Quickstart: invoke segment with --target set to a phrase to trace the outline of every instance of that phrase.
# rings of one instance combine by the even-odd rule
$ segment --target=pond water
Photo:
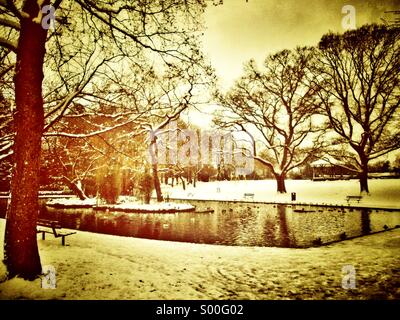
[[[316,246],[394,228],[400,226],[400,211],[396,211],[369,209],[355,209],[339,207],[324,207],[300,205],[279,205],[249,202],[213,201],[190,200],[189,202],[196,206],[196,210],[201,211],[212,209],[214,213],[178,213],[172,214],[107,212],[90,209],[55,209],[46,207],[42,199],[40,218],[58,220],[63,227],[80,230],[124,236],[164,240],[226,245],[243,246],[304,247]],[[6,200],[2,198],[0,205],[0,217],[5,217]]]

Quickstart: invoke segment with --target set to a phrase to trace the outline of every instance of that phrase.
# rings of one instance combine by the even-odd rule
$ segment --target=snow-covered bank
[[[54,199],[47,201],[46,205],[56,208],[92,208],[96,210],[100,210],[107,211],[105,210],[139,213],[157,213],[190,212],[195,210],[195,207],[193,205],[182,203],[174,203],[168,202],[147,204],[135,203],[130,202],[117,204],[113,205],[109,204],[97,204],[97,200],[95,198],[91,198],[83,200],[76,198],[67,198],[65,199]]]
[[[52,265],[56,269],[57,289],[42,289],[40,279],[30,282],[19,279],[13,279],[0,284],[0,298],[7,299],[217,299],[363,299],[371,298],[390,299],[400,299],[400,230],[398,229],[317,248],[300,249],[257,247],[235,247],[171,242],[113,236],[79,231],[68,240],[69,246],[61,246],[58,239],[50,237],[44,241],[38,239],[42,265]],[[342,289],[342,268],[346,265],[353,265],[356,271],[356,289]],[[0,258],[3,257],[4,220],[0,218]],[[0,278],[4,277],[5,269],[1,263]]]
[[[46,201],[46,205],[57,208],[66,208],[64,207],[73,208],[91,208],[96,205],[96,198],[88,198],[84,200],[80,200],[79,198],[75,197],[71,198],[67,198],[53,199]]]
[[[125,212],[148,213],[157,213],[190,212],[195,210],[195,207],[193,205],[181,203],[177,203],[163,202],[164,203],[144,204],[130,203],[111,205],[101,205],[93,207],[96,210],[100,210],[121,211]]]
[[[275,203],[292,203],[291,197],[291,193],[296,193],[296,199],[295,203],[308,204],[336,205],[343,206],[351,205],[359,207],[400,209],[400,179],[369,179],[370,194],[363,194],[360,202],[354,201],[347,202],[346,198],[350,195],[359,195],[359,180],[316,181],[306,180],[286,180],[287,194],[278,194],[276,191],[276,184],[275,180],[235,181],[226,181],[198,182],[196,188],[191,185],[186,186],[186,191],[179,185],[172,187],[169,185],[162,185],[163,193],[173,199],[196,199],[246,201],[274,202]],[[246,193],[255,195],[251,198],[245,197]]]

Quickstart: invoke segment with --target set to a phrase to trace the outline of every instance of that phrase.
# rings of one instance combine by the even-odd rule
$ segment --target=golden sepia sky
[[[400,0],[353,0],[349,1],[335,0],[246,0],[224,0],[223,5],[215,6],[209,6],[206,11],[205,20],[207,28],[203,42],[205,51],[221,80],[221,85],[226,89],[241,75],[243,64],[253,57],[258,63],[262,62],[266,55],[280,50],[293,48],[299,45],[316,45],[323,34],[329,31],[343,32],[342,19],[345,15],[341,13],[344,5],[352,5],[356,10],[356,26],[358,27],[366,23],[382,22],[382,18],[389,20],[393,19],[393,14],[384,14],[389,10],[400,9]]]

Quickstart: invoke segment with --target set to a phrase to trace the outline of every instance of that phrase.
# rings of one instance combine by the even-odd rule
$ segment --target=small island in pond
[[[64,209],[91,208],[95,210],[106,211],[117,211],[131,213],[165,213],[188,212],[194,212],[196,207],[190,204],[169,202],[145,204],[134,202],[127,202],[116,204],[98,204],[95,198],[89,198],[84,200],[80,200],[75,198],[67,198],[65,199],[54,199],[47,201],[46,206],[54,208]]]

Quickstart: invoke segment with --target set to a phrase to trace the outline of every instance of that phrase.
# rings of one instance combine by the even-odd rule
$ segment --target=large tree
[[[43,68],[47,30],[33,20],[39,15],[39,8],[36,1],[25,1],[21,10],[16,7],[13,1],[6,1],[7,8],[19,19],[20,29],[18,43],[16,47],[15,88],[15,95],[16,111],[14,115],[15,136],[14,141],[14,152],[15,166],[12,177],[11,186],[12,199],[7,214],[5,241],[5,260],[10,276],[21,275],[29,280],[41,273],[41,267],[36,238],[36,222],[39,209],[38,200],[39,178],[39,169],[42,133],[44,124],[44,116],[42,92]],[[48,1],[44,1],[47,6]]]
[[[306,163],[321,147],[321,128],[316,117],[318,111],[317,94],[317,88],[308,79],[309,70],[313,57],[313,50],[306,48],[298,48],[293,51],[285,50],[269,56],[265,59],[263,67],[260,71],[253,60],[245,66],[245,74],[235,84],[227,94],[219,97],[224,110],[215,120],[219,127],[233,129],[247,133],[255,147],[247,154],[268,167],[272,172],[277,182],[277,192],[286,193],[285,180],[286,176],[289,171]],[[262,152],[256,151],[259,144]]]
[[[315,64],[313,81],[320,89],[319,94],[331,127],[338,137],[335,142],[331,154],[344,163],[350,163],[358,170],[361,192],[369,192],[368,183],[368,163],[400,147],[400,130],[399,123],[400,91],[399,87],[400,73],[400,48],[399,44],[400,28],[396,27],[390,28],[378,25],[367,25],[355,30],[348,31],[341,35],[331,33],[323,36],[319,44],[319,62]]]
[[[59,18],[56,23],[56,31],[48,32],[42,25],[43,19],[47,19],[46,10],[42,14],[42,8],[49,4],[49,0],[41,1],[31,0],[19,1],[5,0],[0,2],[0,7],[4,17],[0,18],[0,24],[8,30],[8,38],[0,37],[0,45],[8,50],[16,52],[15,67],[15,104],[14,121],[15,135],[13,147],[15,164],[11,185],[11,202],[7,214],[5,241],[5,262],[10,278],[18,275],[27,279],[33,279],[41,273],[41,267],[36,238],[36,225],[39,208],[38,201],[39,179],[39,163],[42,137],[45,126],[45,116],[42,90],[46,49],[46,43],[49,39],[47,50],[52,50],[53,46],[85,38],[88,45],[93,45],[93,38],[98,46],[92,56],[109,56],[110,51],[119,52],[125,57],[132,58],[144,50],[161,55],[164,62],[179,60],[197,62],[199,58],[194,32],[197,32],[197,14],[204,9],[204,0],[140,1],[134,2],[119,0],[106,1],[56,0],[52,7]],[[83,49],[62,57],[60,64],[68,66],[66,73],[70,72],[72,77],[76,74],[74,64],[82,58]],[[67,103],[57,109],[61,116],[65,111]],[[60,46],[61,49],[69,50],[71,46]],[[85,67],[91,67],[89,62]],[[64,82],[69,81],[64,76]]]

